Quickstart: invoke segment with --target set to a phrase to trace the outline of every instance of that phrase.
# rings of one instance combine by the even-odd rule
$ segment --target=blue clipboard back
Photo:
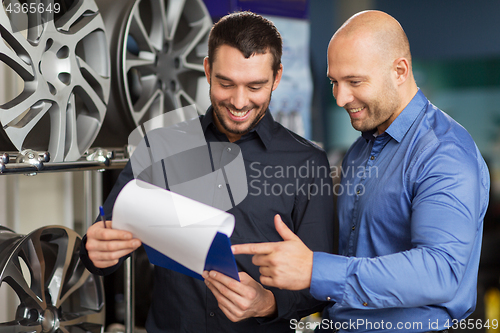
[[[224,274],[240,282],[236,262],[234,256],[231,250],[231,244],[229,238],[224,233],[217,232],[216,236],[215,236],[206,258],[204,269],[209,271],[214,270]],[[201,275],[189,269],[149,246],[145,244],[143,244],[149,259],[152,264],[176,271],[186,275],[200,280],[204,280]]]

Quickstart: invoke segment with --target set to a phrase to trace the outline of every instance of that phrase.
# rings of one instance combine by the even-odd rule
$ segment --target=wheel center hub
[[[56,89],[56,92],[63,89],[71,83],[71,61],[69,57],[69,48],[65,46],[55,49],[51,48],[44,53],[39,64],[39,71],[48,83]]]
[[[49,308],[48,308],[42,313],[41,318],[42,332],[47,333],[55,332],[59,327],[59,320],[57,312],[57,310]]]
[[[164,89],[168,88],[174,91],[176,90],[177,76],[180,70],[181,65],[181,61],[179,57],[177,57],[171,53],[160,52],[157,56],[157,65],[156,69],[158,74],[158,78],[166,85]]]

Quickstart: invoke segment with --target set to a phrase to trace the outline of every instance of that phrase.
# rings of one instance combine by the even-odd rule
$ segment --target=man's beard
[[[356,124],[356,121],[351,121],[352,126],[357,130],[363,132],[372,130],[377,128],[388,121],[393,115],[397,110],[401,103],[401,99],[396,89],[389,84],[390,81],[386,81],[384,87],[380,93],[381,97],[375,100],[365,103],[365,107],[369,109],[372,113],[372,117],[368,123],[367,121]]]
[[[247,133],[253,129],[264,116],[269,106],[271,100],[272,92],[271,92],[268,100],[263,106],[259,113],[250,124],[250,125],[243,129],[231,128],[229,122],[226,117],[219,116],[222,112],[226,111],[218,107],[222,107],[226,108],[226,104],[219,104],[215,103],[212,97],[211,90],[209,90],[211,103],[213,108],[214,114],[217,119],[219,123],[224,129],[226,132],[238,135],[242,135]],[[231,110],[236,110],[236,108],[232,107]]]

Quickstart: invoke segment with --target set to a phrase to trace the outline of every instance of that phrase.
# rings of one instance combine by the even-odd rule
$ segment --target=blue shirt
[[[488,203],[489,175],[486,165],[470,135],[464,128],[429,102],[420,90],[384,134],[374,137],[375,131],[364,133],[349,149],[343,161],[341,185],[337,187],[339,223],[339,256],[315,251],[310,292],[316,299],[332,301],[326,312],[330,320],[329,327],[341,328],[340,332],[390,331],[421,332],[444,329],[453,324],[453,319],[461,320],[475,310],[477,278],[482,236],[483,220]]]

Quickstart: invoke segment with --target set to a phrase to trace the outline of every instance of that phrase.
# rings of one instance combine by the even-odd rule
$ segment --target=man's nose
[[[337,104],[339,107],[343,107],[354,100],[351,90],[338,84],[335,84],[333,88],[333,96],[335,97]]]
[[[234,94],[232,97],[231,104],[238,110],[244,109],[248,104],[249,103],[248,94],[245,88],[243,87],[235,90]]]

